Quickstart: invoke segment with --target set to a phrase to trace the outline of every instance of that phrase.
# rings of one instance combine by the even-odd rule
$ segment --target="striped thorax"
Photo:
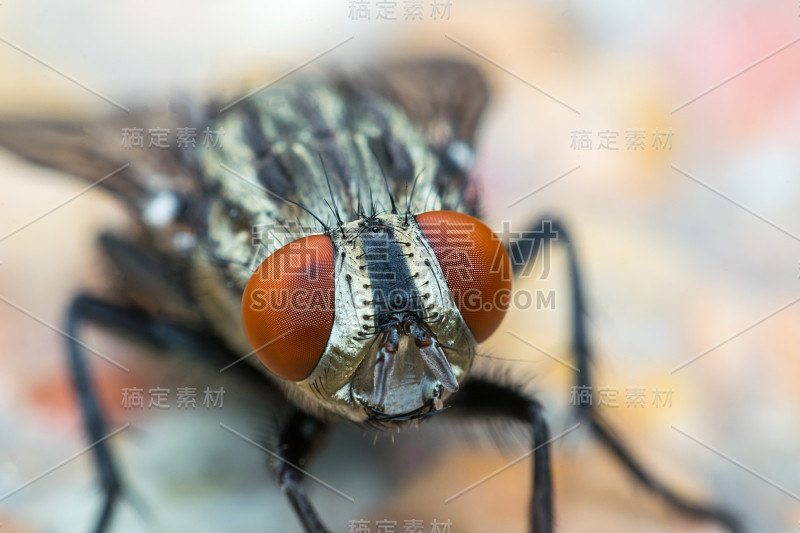
[[[447,132],[439,134],[448,141],[438,148],[400,106],[377,93],[322,82],[304,81],[269,89],[214,120],[213,125],[227,131],[219,150],[205,151],[198,163],[207,187],[212,189],[203,249],[215,252],[196,254],[198,293],[205,309],[218,315],[219,333],[242,350],[252,350],[293,400],[318,414],[334,411],[355,421],[376,420],[394,422],[415,418],[441,409],[470,368],[477,342],[485,337],[482,321],[497,324],[504,308],[489,291],[510,290],[510,265],[500,242],[480,221],[466,214],[467,143]],[[479,287],[467,303],[463,290]],[[462,313],[467,306],[477,306],[470,315]]]

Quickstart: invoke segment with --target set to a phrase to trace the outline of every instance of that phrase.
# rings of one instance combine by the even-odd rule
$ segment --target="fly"
[[[113,295],[76,295],[67,313],[68,353],[74,381],[96,457],[105,499],[94,531],[111,532],[112,513],[124,486],[105,437],[107,427],[95,396],[80,335],[84,324],[94,323],[130,333],[168,351],[182,351],[247,369],[285,408],[274,437],[279,456],[271,471],[307,532],[328,532],[303,489],[301,469],[330,425],[345,419],[378,432],[445,416],[498,417],[524,423],[530,430],[534,480],[529,508],[529,531],[547,533],[553,530],[549,429],[539,403],[518,384],[470,375],[478,344],[495,332],[508,308],[513,278],[538,249],[553,244],[566,245],[572,291],[572,343],[580,387],[591,386],[584,297],[576,254],[563,223],[548,219],[553,232],[539,232],[540,220],[518,240],[504,244],[478,217],[479,203],[469,178],[474,133],[489,93],[477,70],[460,62],[441,60],[397,64],[361,75],[298,79],[278,84],[230,106],[211,105],[196,122],[197,112],[139,113],[86,126],[77,123],[20,121],[0,124],[0,143],[31,160],[97,182],[128,206],[137,228],[130,236],[102,235],[101,245],[110,262],[126,274]],[[723,510],[693,502],[667,488],[634,459],[597,411],[582,403],[578,415],[641,484],[680,511],[737,530],[736,518]],[[176,150],[127,150],[117,144],[120,129],[192,125],[199,130],[225,131],[216,147],[187,154]]]

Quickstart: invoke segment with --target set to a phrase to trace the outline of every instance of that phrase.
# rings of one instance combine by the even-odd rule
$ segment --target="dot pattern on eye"
[[[255,271],[246,285],[242,302],[242,317],[245,334],[257,357],[271,371],[282,378],[294,381],[302,380],[310,374],[323,354],[332,330],[334,318],[334,251],[330,238],[324,235],[312,235],[293,241],[270,255]]]
[[[453,298],[476,341],[481,342],[490,336],[498,327],[510,305],[510,296],[513,276],[510,259],[502,242],[489,227],[479,220],[466,214],[450,211],[433,211],[417,215],[416,220],[431,246],[444,274],[447,285]]]

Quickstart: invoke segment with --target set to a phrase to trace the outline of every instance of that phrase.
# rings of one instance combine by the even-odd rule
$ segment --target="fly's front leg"
[[[218,368],[237,358],[218,338],[180,325],[157,318],[138,308],[119,305],[84,294],[76,297],[69,307],[66,320],[67,346],[70,372],[83,414],[87,435],[94,444],[92,451],[105,495],[103,505],[94,530],[97,533],[107,533],[118,498],[125,493],[120,474],[110,450],[107,438],[109,434],[105,416],[98,402],[88,367],[84,344],[79,340],[82,326],[87,323],[94,323],[148,344],[153,347],[193,358],[198,362],[213,364]],[[236,365],[230,371],[255,380],[255,372],[249,371],[249,365]],[[130,500],[129,491],[126,495]]]
[[[96,303],[105,303],[86,296],[78,296],[72,302],[68,310],[66,323],[67,345],[70,372],[84,418],[85,428],[91,442],[96,443],[91,449],[104,493],[104,501],[94,531],[98,533],[105,533],[108,529],[117,500],[123,491],[123,486],[118,469],[111,453],[106,439],[108,435],[106,418],[100,407],[89,373],[82,343],[78,339],[81,323],[91,321],[97,310]]]
[[[555,243],[561,244],[566,250],[571,290],[571,343],[577,369],[577,385],[591,391],[592,383],[590,364],[591,354],[586,325],[586,308],[583,282],[575,247],[564,225],[556,219],[543,218],[508,246],[515,275],[520,276],[530,261],[538,257],[538,252]],[[648,472],[634,456],[597,410],[592,407],[593,403],[581,402],[578,406],[578,416],[588,423],[594,436],[615,456],[630,474],[646,488],[680,511],[695,518],[716,521],[732,532],[739,532],[738,520],[728,511],[693,501],[677,493]]]
[[[552,218],[542,218],[531,226],[530,230],[518,235],[516,239],[509,243],[508,252],[511,259],[514,275],[518,278],[526,275],[541,252],[554,244],[559,244],[564,247],[567,254],[569,282],[571,289],[570,309],[572,349],[578,370],[577,377],[579,386],[591,386],[589,363],[591,359],[585,320],[586,309],[583,282],[579,267],[577,253],[565,227],[559,220]],[[590,412],[589,405],[580,404],[581,407]]]
[[[453,412],[465,416],[490,418],[503,417],[520,421],[530,426],[532,439],[531,450],[533,457],[532,490],[530,505],[530,521],[529,532],[534,533],[553,533],[553,505],[550,457],[550,431],[539,402],[512,387],[493,382],[480,378],[474,378],[467,381],[461,388],[453,404]]]
[[[316,418],[298,411],[290,417],[281,430],[279,438],[280,460],[276,467],[276,475],[279,486],[289,500],[298,518],[303,525],[307,533],[328,533],[302,487],[305,466],[310,457],[321,442],[326,429],[325,424]]]

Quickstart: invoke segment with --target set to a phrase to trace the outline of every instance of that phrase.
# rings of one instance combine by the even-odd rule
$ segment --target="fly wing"
[[[435,59],[435,60],[400,62],[381,70],[365,81],[397,102],[422,129],[432,147],[443,150],[453,141],[461,141],[471,146],[478,122],[486,106],[489,95],[487,84],[478,70],[470,64],[453,60]]]
[[[188,279],[190,270],[190,252],[196,239],[192,222],[187,214],[197,211],[201,187],[191,165],[184,162],[185,154],[175,148],[166,149],[148,145],[148,133],[151,129],[170,130],[174,137],[176,128],[189,127],[180,113],[143,111],[84,123],[64,120],[25,120],[0,122],[0,145],[33,163],[69,174],[93,183],[106,190],[128,207],[138,230],[122,236],[103,234],[99,242],[111,264],[121,273],[114,287],[116,299],[131,300],[151,312],[185,324],[195,325],[202,322]],[[144,147],[127,147],[124,136],[137,131],[144,135]],[[175,137],[169,139],[169,145],[175,146]]]
[[[435,196],[440,200],[430,204],[439,208],[466,212],[473,215],[478,215],[478,196],[476,188],[468,175],[474,161],[473,141],[479,120],[488,102],[489,92],[484,78],[474,66],[460,61],[441,59],[400,62],[355,78],[353,86],[361,86],[359,90],[362,94],[377,93],[390,100],[403,109],[422,134],[439,160],[431,185],[427,190],[417,191],[413,211],[426,210],[430,196]]]
[[[198,181],[182,162],[182,155],[175,150],[173,140],[171,149],[148,147],[148,132],[152,129],[167,129],[175,133],[176,128],[189,126],[178,113],[141,111],[97,121],[87,122],[60,120],[13,120],[0,122],[0,145],[32,162],[91,181],[108,190],[131,208],[138,217],[159,193],[171,192],[184,196],[199,189]],[[133,147],[126,143],[126,137],[137,133],[144,135],[143,148]]]

